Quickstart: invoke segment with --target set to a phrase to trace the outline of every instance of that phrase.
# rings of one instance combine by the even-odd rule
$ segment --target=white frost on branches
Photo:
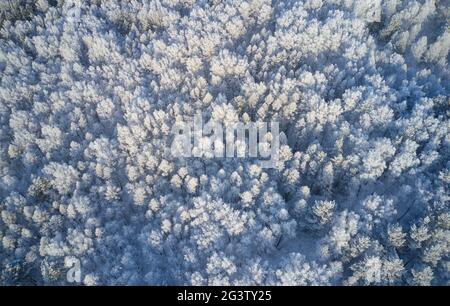
[[[283,1],[99,0],[5,0],[0,3],[0,284],[66,284],[66,259],[79,259],[82,284],[305,285],[412,285],[449,284],[450,224],[450,82],[449,57],[450,41],[448,0],[380,0],[376,1],[328,0]],[[280,122],[280,157],[274,169],[262,169],[253,158],[174,158],[170,153],[173,125],[191,120],[196,113],[225,124],[238,122],[275,121]]]

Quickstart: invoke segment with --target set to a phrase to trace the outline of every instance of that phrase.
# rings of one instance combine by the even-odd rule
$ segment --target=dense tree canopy
[[[232,0],[89,0],[7,0],[0,3],[0,284],[67,284],[65,262],[78,258],[84,284],[292,285],[344,284],[349,285],[416,285],[449,284],[450,224],[450,71],[448,66],[450,45],[450,8],[447,0],[308,0],[302,1]],[[254,158],[230,158],[174,157],[170,153],[172,127],[178,122],[190,121],[197,112],[221,122],[278,121],[282,133],[279,159],[275,168],[262,168]]]

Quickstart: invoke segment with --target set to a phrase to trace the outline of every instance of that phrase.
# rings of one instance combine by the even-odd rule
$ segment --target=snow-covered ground
[[[295,1],[246,0],[234,1],[204,0],[51,0],[4,0],[0,2],[0,284],[81,284],[302,285],[330,284],[335,285],[449,285],[450,261],[450,68],[450,3],[446,0],[317,0]],[[256,158],[207,158],[203,156],[181,157],[172,155],[173,127],[180,122],[191,122],[196,113],[225,125],[240,122],[279,122],[281,132],[279,158],[274,168],[263,168]]]

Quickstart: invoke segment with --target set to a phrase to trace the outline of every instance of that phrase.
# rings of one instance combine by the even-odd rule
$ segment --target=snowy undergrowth
[[[129,0],[41,1],[5,1],[0,6],[0,284],[67,284],[64,261],[79,259],[83,284],[411,284],[449,284],[450,215],[449,206],[450,166],[449,1],[429,0],[354,1],[350,0],[258,1]],[[276,169],[261,169],[255,160],[236,158],[211,159],[171,157],[169,150],[172,138],[170,131],[175,122],[189,121],[197,111],[221,121],[279,121],[284,136]]]

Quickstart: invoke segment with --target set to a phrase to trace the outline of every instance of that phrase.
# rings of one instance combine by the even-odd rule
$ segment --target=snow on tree
[[[0,2],[0,284],[67,284],[65,262],[79,260],[82,284],[226,285],[449,285],[450,223],[450,94],[448,2],[443,0],[383,0],[375,1],[335,0],[263,1],[94,0],[90,1],[8,0]],[[237,144],[234,157],[224,157],[227,148],[211,130],[190,143],[174,143],[172,130],[185,131],[198,113],[205,124],[211,120],[226,125],[279,122],[279,156],[273,168],[264,168],[254,156],[246,156]],[[257,147],[270,152],[274,131],[265,130]],[[173,155],[173,148],[189,154]]]

